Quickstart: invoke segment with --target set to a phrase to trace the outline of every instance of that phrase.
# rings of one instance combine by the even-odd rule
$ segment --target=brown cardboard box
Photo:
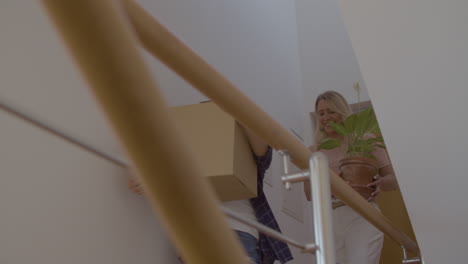
[[[203,175],[208,178],[221,201],[226,201],[244,199],[256,197],[257,193],[257,186],[256,165],[246,137],[243,130],[237,122],[212,102],[207,102],[193,105],[181,106],[172,108],[175,121],[182,135],[189,145],[190,149],[194,151],[196,160]]]

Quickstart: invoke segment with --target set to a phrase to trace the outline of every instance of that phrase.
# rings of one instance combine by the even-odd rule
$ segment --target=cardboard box
[[[255,162],[246,136],[241,126],[229,115],[224,112],[215,104],[211,102],[207,102],[193,105],[181,106],[172,108],[173,115],[181,134],[188,143],[190,148],[194,152],[196,160],[203,174],[210,182],[214,188],[220,200],[225,201],[253,198],[257,196],[257,171]]]

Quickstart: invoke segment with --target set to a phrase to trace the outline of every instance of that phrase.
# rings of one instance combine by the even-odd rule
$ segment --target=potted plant
[[[348,145],[345,157],[340,161],[339,166],[341,171],[340,175],[343,179],[351,184],[355,190],[359,192],[364,198],[368,199],[374,190],[366,186],[373,181],[373,177],[378,174],[377,160],[372,153],[377,148],[385,148],[382,137],[374,135],[381,135],[380,130],[373,110],[370,108],[358,113],[353,114],[346,118],[342,124],[331,121],[330,125],[338,134],[342,136],[344,140],[336,138],[327,138],[320,142],[318,149],[333,149],[341,146],[342,142]]]

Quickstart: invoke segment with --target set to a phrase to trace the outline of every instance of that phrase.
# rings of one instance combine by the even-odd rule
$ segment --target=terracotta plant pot
[[[342,159],[339,164],[339,167],[341,172],[340,176],[346,181],[353,185],[353,188],[362,195],[365,199],[369,198],[374,190],[373,188],[365,187],[374,181],[374,176],[378,174],[377,161],[373,159],[365,157],[348,157]]]

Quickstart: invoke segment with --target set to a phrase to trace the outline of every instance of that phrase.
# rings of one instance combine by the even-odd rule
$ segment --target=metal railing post
[[[402,246],[403,254],[403,258],[402,263],[404,264],[417,263],[424,264],[424,263],[421,258],[419,254],[418,255],[417,257],[412,258],[408,258],[406,247]]]
[[[331,206],[330,174],[327,157],[322,153],[316,152],[309,158],[309,172],[303,171],[292,174],[286,174],[281,178],[287,189],[291,183],[303,181],[305,182],[309,177],[312,191],[313,217],[314,221],[315,243],[315,251],[317,264],[335,264],[335,254],[333,229],[332,225]],[[280,153],[283,157],[284,172],[289,172],[288,165],[290,157],[288,151],[280,151]]]
[[[330,178],[328,162],[326,157],[323,153],[317,152],[311,156],[309,164],[310,164],[310,181],[312,193],[313,210],[314,218],[315,240],[316,244],[319,246],[316,252],[317,264],[334,264],[335,262],[334,238],[332,225],[331,204]]]

